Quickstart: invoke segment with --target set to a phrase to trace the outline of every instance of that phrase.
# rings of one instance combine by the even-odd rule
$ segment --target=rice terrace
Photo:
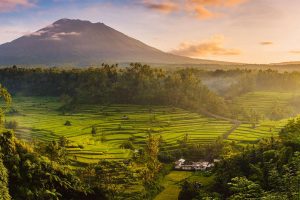
[[[78,161],[85,162],[98,162],[99,159],[123,159],[131,157],[132,151],[124,149],[120,147],[124,141],[131,139],[137,146],[145,144],[146,137],[150,133],[161,136],[166,143],[166,149],[174,149],[178,145],[177,140],[183,138],[185,134],[189,134],[190,142],[194,142],[202,144],[206,144],[225,134],[233,125],[229,122],[210,118],[194,113],[171,107],[153,106],[123,105],[92,106],[86,105],[81,106],[76,113],[64,114],[56,110],[60,107],[57,99],[49,98],[38,98],[16,97],[12,107],[18,111],[18,115],[8,116],[6,120],[15,120],[20,125],[16,130],[16,135],[25,140],[36,140],[47,141],[58,140],[60,136],[64,136],[71,141],[71,145],[84,147],[81,150],[80,147],[69,149],[69,153],[72,159],[75,155]],[[66,121],[70,121],[73,125],[69,126],[63,125]],[[92,127],[97,128],[97,133],[92,135]],[[124,115],[129,119],[123,119]],[[30,121],[26,120],[30,117]]]
[[[145,145],[145,141],[149,133],[161,136],[164,142],[164,150],[172,150],[178,147],[178,140],[181,140],[187,133],[189,138],[189,143],[202,144],[208,144],[220,137],[231,131],[227,141],[235,141],[239,143],[252,143],[262,138],[270,137],[278,134],[279,130],[287,123],[287,120],[272,121],[267,119],[260,122],[257,128],[253,128],[250,123],[242,123],[232,131],[231,128],[235,125],[230,121],[222,120],[177,108],[173,107],[132,105],[81,105],[80,108],[72,113],[62,113],[59,109],[61,105],[58,98],[44,97],[15,97],[11,108],[17,111],[17,114],[8,115],[7,121],[16,121],[19,125],[15,131],[19,138],[29,141],[49,141],[58,140],[63,136],[69,140],[72,147],[68,149],[68,155],[72,160],[85,163],[94,163],[101,159],[129,159],[135,151],[122,148],[124,141],[131,140],[136,146],[137,150]],[[272,94],[283,98],[273,100],[269,98],[268,91],[255,94],[249,94],[237,99],[239,103],[245,106],[260,110],[262,104],[251,103],[251,99],[248,95],[253,95],[255,99],[260,98],[260,102],[264,102],[264,110],[270,107],[279,100],[283,104],[293,97],[288,93],[278,93]],[[65,125],[66,121],[72,122],[70,126]],[[92,128],[96,128],[96,133],[92,133]]]

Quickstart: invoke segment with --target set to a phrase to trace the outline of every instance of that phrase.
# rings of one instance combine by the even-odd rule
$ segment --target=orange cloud
[[[186,7],[188,12],[190,13],[191,12],[196,18],[201,19],[208,19],[216,17],[216,14],[212,12],[203,6],[201,5],[195,5],[191,6],[189,5]]]
[[[166,13],[170,13],[175,11],[178,10],[178,5],[176,3],[169,1],[158,1],[148,0],[144,0],[143,3],[143,5],[147,8],[161,12]]]
[[[248,0],[186,0],[187,2],[188,3],[197,5],[206,6],[213,6],[218,7],[216,6],[223,7],[229,7],[238,5],[243,3],[247,1]]]
[[[261,44],[259,45],[264,45],[265,46],[269,45],[273,45],[274,43],[270,41],[264,41],[259,43]]]
[[[220,13],[214,12],[214,8],[225,7],[232,7],[243,3],[247,1],[248,0],[185,0],[186,13],[187,12],[195,14],[193,15],[200,19],[207,19],[214,18],[220,16]]]
[[[200,43],[196,44],[186,43],[182,43],[179,48],[172,51],[171,52],[171,53],[184,56],[198,57],[203,56],[211,55],[220,56],[220,55],[225,56],[229,56],[240,55],[241,51],[237,49],[228,49],[223,46],[225,38],[221,35],[216,35],[209,39]]]
[[[174,1],[166,0],[144,0],[143,5],[147,8],[154,10],[155,10],[166,13],[171,13],[177,11],[194,16],[199,19],[209,19],[214,18],[220,15],[220,13],[215,12],[214,9],[216,8],[231,7],[244,3],[249,0],[172,0]]]
[[[13,10],[18,7],[32,7],[34,4],[28,0],[0,0],[0,12],[8,12]]]

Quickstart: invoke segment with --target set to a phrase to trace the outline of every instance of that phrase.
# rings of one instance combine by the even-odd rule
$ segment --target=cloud
[[[223,7],[230,7],[238,5],[246,2],[248,0],[186,0],[188,3],[196,5],[206,6]]]
[[[275,44],[274,43],[270,41],[262,41],[264,42],[260,42],[260,45],[266,46],[271,45]]]
[[[14,10],[19,7],[23,7],[27,8],[32,7],[34,6],[34,2],[33,4],[30,0],[0,0],[0,12],[9,12]]]
[[[44,29],[41,30],[33,33],[28,34],[27,37],[33,36],[37,36],[38,37],[46,35],[47,36],[41,39],[46,40],[50,40],[59,41],[64,38],[62,37],[75,36],[79,36],[82,34],[78,32],[65,32],[53,33],[52,31],[52,33]]]
[[[185,0],[185,2],[186,12],[191,13],[196,17],[199,19],[209,19],[218,17],[222,15],[222,14],[216,11],[215,10],[219,8],[229,8],[246,2],[246,0]]]
[[[197,6],[189,7],[188,6],[188,10],[192,11],[192,13],[196,18],[206,20],[204,19],[209,19],[214,18],[218,15],[217,14],[212,12],[203,6],[201,5],[195,5]]]
[[[160,2],[149,0],[144,0],[143,3],[144,6],[149,9],[154,10],[165,13],[170,13],[175,11],[178,10],[178,5],[176,3],[169,1],[160,1]]]
[[[31,33],[26,36],[41,36],[47,32],[48,31],[42,30],[32,33]]]
[[[182,43],[179,47],[179,48],[172,51],[171,52],[171,53],[179,55],[186,56],[196,57],[212,55],[217,56],[231,56],[240,55],[241,51],[237,49],[230,49],[226,48],[223,46],[225,38],[221,35],[215,35],[209,39],[201,42],[197,44],[187,43]]]
[[[300,54],[300,50],[293,50],[288,53],[296,54]]]
[[[146,8],[166,13],[171,13],[179,11],[182,13],[186,14],[191,15],[199,19],[204,20],[214,18],[223,15],[217,11],[216,10],[224,8],[228,8],[236,6],[244,3],[249,0],[172,0],[174,1],[166,0],[144,0],[142,3]]]
[[[64,37],[69,36],[78,36],[82,33],[74,32],[59,32],[61,33],[57,33],[53,34],[50,38],[47,39],[52,40],[60,40]]]

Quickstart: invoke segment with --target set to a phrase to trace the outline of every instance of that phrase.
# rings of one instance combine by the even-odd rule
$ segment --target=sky
[[[62,18],[79,19],[95,22],[102,22],[109,26],[145,43],[166,52],[195,58],[248,63],[272,63],[294,61],[300,61],[300,0],[172,0],[0,0],[0,44],[9,42],[23,35],[34,32]]]

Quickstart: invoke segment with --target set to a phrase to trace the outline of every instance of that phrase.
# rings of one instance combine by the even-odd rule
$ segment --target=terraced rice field
[[[61,105],[57,98],[33,97],[15,97],[12,105],[19,113],[15,115],[7,116],[6,120],[9,121],[15,120],[19,124],[15,134],[20,138],[29,141],[35,140],[40,141],[50,141],[57,140],[62,136],[67,137],[71,142],[74,148],[69,148],[69,152],[70,158],[83,163],[92,163],[97,162],[101,159],[125,159],[131,157],[133,151],[120,148],[120,145],[126,140],[131,139],[137,148],[142,148],[149,133],[157,135],[161,135],[165,143],[164,148],[168,150],[176,149],[178,145],[178,140],[183,139],[184,135],[188,134],[190,143],[206,144],[227,133],[234,126],[231,122],[203,116],[196,113],[192,113],[181,109],[161,106],[119,105],[81,105],[76,112],[68,114],[62,114],[58,109]],[[254,143],[259,139],[278,134],[279,131],[286,123],[288,119],[279,121],[262,121],[256,128],[252,128],[252,124],[242,124],[229,135],[228,140],[238,142],[243,144]],[[294,95],[285,93],[259,92],[244,95],[236,100],[239,104],[255,109],[265,110],[273,105],[274,100],[285,104]],[[68,126],[63,125],[66,121],[70,121],[72,125]],[[96,127],[96,134],[92,135],[92,127]]]
[[[268,113],[275,104],[277,104],[281,106],[288,106],[290,100],[295,97],[300,95],[299,93],[278,92],[266,92],[262,91],[264,92],[251,92],[241,96],[237,98],[232,102],[244,108],[253,109],[258,111],[262,113]]]
[[[275,104],[288,108],[292,107],[289,104],[291,99],[299,95],[299,93],[270,92],[252,92],[244,95],[235,99],[233,102],[234,103],[246,109],[252,109],[264,114],[267,115]],[[279,121],[263,120],[253,129],[252,124],[243,123],[234,131],[229,135],[228,140],[233,141],[244,144],[255,143],[260,139],[278,135],[281,128],[287,123],[289,119],[284,119]],[[293,115],[297,115],[296,110]]]
[[[228,140],[232,141],[236,141],[236,142],[245,144],[254,143],[263,138],[268,138],[273,136],[277,136],[282,127],[288,122],[288,118],[280,121],[263,121],[253,129],[252,124],[241,124],[234,132],[229,135]]]
[[[174,149],[178,145],[177,141],[183,138],[186,133],[189,135],[189,141],[203,144],[211,142],[231,129],[232,124],[229,122],[206,117],[180,109],[167,107],[157,106],[152,107],[135,105],[120,105],[100,106],[82,105],[75,113],[63,115],[58,109],[61,105],[56,98],[15,97],[12,107],[19,112],[17,115],[7,116],[6,121],[14,120],[18,122],[18,127],[15,134],[20,138],[25,140],[50,141],[59,139],[59,137],[64,136],[68,138],[74,146],[81,146],[84,148],[69,148],[69,154],[71,159],[75,159],[80,162],[89,163],[97,162],[101,159],[123,159],[131,156],[132,151],[120,148],[121,144],[130,138],[134,138],[133,142],[137,148],[143,146],[149,133],[161,135],[166,143],[166,149]],[[91,132],[93,126],[96,127],[97,132],[94,136]],[[71,122],[72,126],[65,126],[64,124],[67,120]]]

